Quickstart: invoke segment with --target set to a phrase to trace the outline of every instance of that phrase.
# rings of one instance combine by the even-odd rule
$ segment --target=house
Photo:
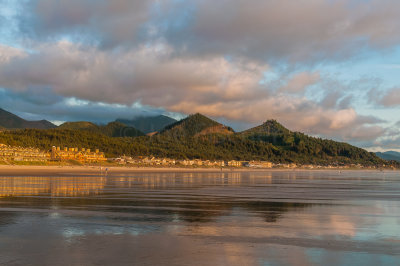
[[[21,161],[42,162],[47,161],[48,157],[49,157],[48,153],[40,150],[36,148],[29,148],[13,146],[10,146],[2,144],[0,146],[0,159],[8,161]]]
[[[97,162],[102,162],[107,161],[107,159],[104,154],[104,153],[99,151],[99,149],[96,149],[95,152],[91,152],[91,149],[81,148],[80,150],[77,148],[71,148],[65,147],[62,151],[60,147],[57,147],[53,146],[51,152],[51,160],[57,161],[66,160],[75,160],[83,162],[90,162],[88,163]]]
[[[228,161],[227,165],[231,167],[240,167],[242,166],[242,162],[234,160],[230,160],[232,161]]]

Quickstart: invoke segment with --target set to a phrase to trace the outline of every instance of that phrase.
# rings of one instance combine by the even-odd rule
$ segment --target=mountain
[[[240,132],[240,134],[244,136],[265,135],[290,134],[291,132],[275,120],[267,120],[266,122],[259,126]]]
[[[85,131],[90,132],[96,134],[100,134],[105,135],[109,137],[132,137],[143,136],[144,134],[140,131],[132,127],[126,125],[119,122],[112,122],[104,126],[99,126],[93,123],[89,122],[82,121],[80,122],[67,122],[59,126],[57,129],[62,130],[66,130]]]
[[[116,121],[135,128],[146,134],[160,131],[166,127],[172,124],[177,122],[178,121],[174,119],[167,116],[161,115],[157,115],[159,116],[139,117],[135,118],[131,120],[123,119],[117,119]]]
[[[221,124],[205,116],[197,113],[198,114],[191,115],[184,119],[166,127],[160,134],[164,136],[175,137],[195,137],[203,135],[213,134],[217,134],[226,135],[234,134],[234,132],[231,128]]]
[[[25,128],[36,129],[46,129],[55,128],[56,126],[50,122],[46,120],[34,121],[28,121],[0,108],[0,128],[2,127],[8,129],[21,129]]]
[[[385,160],[392,161],[396,161],[400,162],[400,152],[390,151],[386,151],[388,152],[376,152],[375,154],[380,158],[381,158]]]
[[[62,129],[79,130],[85,130],[89,131],[92,130],[96,131],[100,128],[98,126],[93,123],[84,121],[80,121],[78,122],[66,122],[62,124],[58,127],[58,129]]]
[[[372,162],[382,161],[376,155],[365,150],[346,143],[339,142],[319,138],[311,137],[299,132],[293,132],[283,126],[275,120],[267,120],[264,124],[239,133],[240,136],[252,141],[266,143],[270,144],[272,148],[277,150],[285,157],[291,158],[298,162],[317,162],[322,160],[325,161],[334,161],[342,163],[348,163],[363,162],[367,161]]]
[[[111,138],[115,136],[134,136],[138,135],[134,130],[118,122],[111,123],[105,126],[99,126],[86,122],[68,123],[56,129],[42,130],[30,129],[7,131],[0,134],[0,143],[39,148],[49,150],[53,145],[89,148],[98,148],[106,152],[107,156],[114,157],[124,154],[128,156],[147,156],[166,157],[176,159],[233,160],[248,161],[254,160],[269,161],[277,164],[282,163],[294,163],[300,165],[310,164],[327,166],[352,165],[358,165],[380,167],[387,165],[386,161],[367,151],[345,143],[308,136],[299,132],[292,132],[274,120],[270,120],[259,126],[236,134],[232,129],[200,114],[195,114],[169,126],[155,136],[140,136],[132,138]],[[400,167],[400,163],[390,163],[396,167]],[[133,130],[132,133],[125,133]]]
[[[115,137],[135,137],[142,136],[145,134],[144,133],[137,129],[131,126],[128,126],[122,123],[118,122],[112,122],[110,123],[109,123],[105,126],[100,126],[101,133],[102,133],[108,136]]]

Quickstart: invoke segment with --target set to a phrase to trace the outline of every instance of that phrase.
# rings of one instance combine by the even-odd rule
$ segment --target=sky
[[[88,121],[104,123],[120,118],[148,115],[164,114],[179,118],[198,112],[231,126],[238,131],[260,124],[269,119],[275,119],[291,130],[303,132],[315,136],[348,142],[371,151],[400,150],[400,16],[400,1],[394,0],[173,0],[0,0],[0,107],[28,119],[46,119],[58,123],[65,121]]]

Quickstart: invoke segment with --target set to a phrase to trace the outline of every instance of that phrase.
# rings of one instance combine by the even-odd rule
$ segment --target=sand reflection
[[[45,260],[50,265],[166,265],[317,265],[327,263],[333,265],[396,265],[400,258],[400,226],[399,176],[359,172],[342,174],[331,172],[294,172],[230,173],[112,173],[108,176],[34,177],[0,177],[0,264],[39,264]]]
[[[98,194],[102,190],[103,190],[106,183],[106,178],[103,176],[92,176],[88,177],[12,177],[0,177],[0,197],[16,197],[20,196],[49,195],[56,197],[67,196],[81,196]]]

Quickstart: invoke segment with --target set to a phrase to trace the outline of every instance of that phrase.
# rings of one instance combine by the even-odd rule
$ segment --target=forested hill
[[[241,135],[246,136],[267,135],[287,134],[291,134],[291,132],[275,120],[267,120],[266,122],[261,125],[244,131],[240,133]]]
[[[101,134],[105,135],[109,137],[132,137],[143,136],[144,134],[140,131],[135,128],[126,125],[119,122],[112,122],[107,124],[103,126],[99,126],[90,122],[67,122],[56,128],[59,130],[68,130],[85,131],[90,132],[96,134]]]
[[[153,136],[126,137],[110,137],[116,134],[106,132],[104,128],[99,131],[76,129],[70,125],[68,129],[32,130],[23,130],[7,131],[0,133],[0,143],[15,145],[38,147],[44,149],[50,149],[52,145],[75,147],[98,148],[105,152],[107,156],[113,157],[122,155],[166,157],[180,159],[188,158],[192,159],[196,158],[214,160],[263,160],[278,163],[290,163],[328,165],[359,164],[366,166],[382,166],[389,163],[374,154],[348,144],[334,141],[311,137],[301,133],[290,131],[274,120],[270,120],[258,127],[238,133],[227,127],[200,114],[196,114],[167,127],[158,134]]]
[[[94,131],[98,130],[99,127],[95,124],[90,122],[82,121],[78,121],[80,122],[66,122],[62,124],[58,127],[58,129],[62,129],[79,130],[84,130],[89,131],[94,130]]]
[[[361,162],[383,162],[376,155],[365,150],[351,145],[347,143],[333,141],[319,138],[311,137],[299,132],[292,132],[283,126],[275,120],[268,120],[263,124],[254,128],[239,133],[240,136],[254,142],[271,144],[273,147],[278,149],[285,154],[284,157],[293,158],[297,161],[322,160],[327,161],[332,160]]]
[[[198,114],[191,115],[184,119],[166,127],[163,131],[159,134],[166,137],[183,138],[188,138],[211,134],[216,134],[229,135],[234,133],[233,129],[229,127],[223,125],[203,115],[196,113]]]
[[[46,129],[55,128],[56,126],[50,122],[46,120],[34,121],[29,121],[22,118],[18,116],[0,108],[0,128],[11,129],[35,128],[38,129]]]

